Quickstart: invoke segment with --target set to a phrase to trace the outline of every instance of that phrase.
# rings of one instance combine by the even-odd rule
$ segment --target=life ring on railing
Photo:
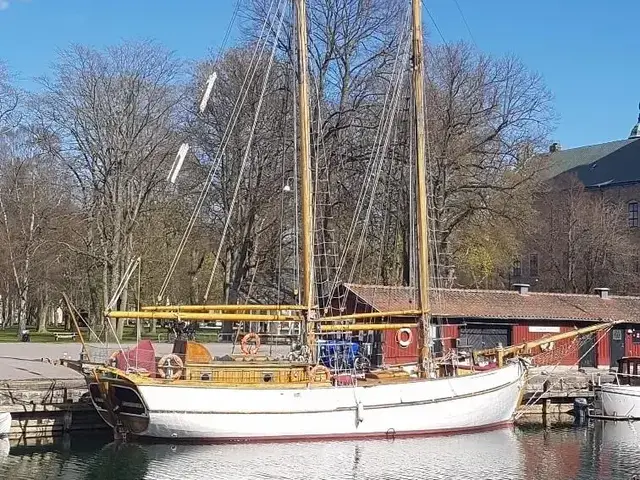
[[[323,365],[319,364],[309,369],[309,382],[321,382],[330,379],[331,375],[331,370],[327,367]],[[325,378],[317,379],[322,374]]]
[[[413,334],[410,328],[402,328],[396,331],[396,340],[399,345],[403,348],[407,348],[412,342],[413,338]]]
[[[163,356],[158,362],[158,375],[162,378],[169,378],[173,380],[181,377],[184,365],[182,359],[178,355],[171,353]]]
[[[241,350],[243,354],[248,355],[256,355],[260,347],[260,339],[257,333],[252,332],[247,334],[242,338],[241,343]],[[254,340],[254,344],[249,344],[249,340]]]
[[[554,349],[555,342],[552,341],[550,342],[540,344],[540,349],[543,351],[541,352],[546,352]]]

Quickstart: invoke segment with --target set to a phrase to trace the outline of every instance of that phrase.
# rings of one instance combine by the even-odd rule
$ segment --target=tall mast
[[[412,0],[413,36],[412,48],[413,52],[413,71],[412,78],[414,98],[415,118],[416,192],[416,202],[418,253],[418,272],[420,311],[419,333],[418,337],[420,341],[419,362],[420,371],[424,376],[429,371],[430,355],[429,347],[430,327],[429,282],[428,211],[426,180],[425,142],[424,91],[424,68],[421,0]]]
[[[298,57],[299,71],[299,120],[300,142],[299,167],[301,186],[302,251],[302,268],[303,272],[301,294],[301,304],[306,307],[305,335],[307,335],[307,342],[311,341],[310,335],[313,329],[312,322],[313,294],[312,275],[313,261],[312,238],[313,227],[312,222],[312,206],[311,201],[312,193],[310,149],[310,132],[308,84],[307,33],[305,0],[295,0],[296,12]]]

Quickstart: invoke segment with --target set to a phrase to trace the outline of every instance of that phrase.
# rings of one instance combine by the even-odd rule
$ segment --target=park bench
[[[76,334],[77,333],[69,332],[65,332],[61,333],[54,333],[55,341],[57,341],[60,339],[71,339],[75,340]]]

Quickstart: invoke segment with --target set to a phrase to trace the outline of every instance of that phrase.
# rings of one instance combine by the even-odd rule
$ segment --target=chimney
[[[594,289],[597,295],[602,299],[609,299],[609,288],[596,288]]]
[[[513,284],[513,288],[521,295],[526,295],[529,293],[529,289],[530,285],[528,284],[523,284],[517,283],[519,284]]]
[[[555,142],[551,144],[549,148],[549,152],[553,153],[554,152],[560,151],[562,148],[560,143],[556,142]]]

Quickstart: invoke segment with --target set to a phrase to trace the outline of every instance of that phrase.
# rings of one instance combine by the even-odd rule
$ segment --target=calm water
[[[125,444],[116,445],[103,438],[67,438],[51,445],[31,446],[13,446],[7,451],[8,443],[0,443],[0,479],[16,480],[64,479],[69,480],[116,480],[259,479],[350,479],[354,480],[377,479],[429,480],[460,479],[594,480],[599,479],[631,480],[637,475],[640,480],[640,423],[635,426],[627,423],[607,424],[597,423],[586,427],[564,427],[547,430],[521,427],[472,435],[388,441],[351,441],[326,443],[246,444],[197,446],[193,445]]]

